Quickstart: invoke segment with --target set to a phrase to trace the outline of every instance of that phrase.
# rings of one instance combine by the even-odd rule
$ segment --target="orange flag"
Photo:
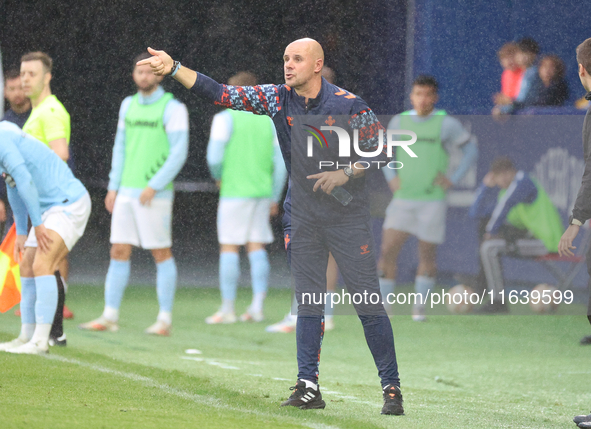
[[[18,263],[13,258],[15,242],[17,237],[15,224],[13,224],[4,240],[0,245],[0,312],[3,313],[9,310],[21,301],[21,288],[20,271]]]

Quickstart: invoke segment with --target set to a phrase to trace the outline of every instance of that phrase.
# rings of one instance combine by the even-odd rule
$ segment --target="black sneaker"
[[[404,410],[402,405],[403,399],[400,388],[392,385],[389,385],[383,388],[383,392],[384,404],[382,409],[381,414],[390,415],[404,415]]]
[[[62,336],[58,337],[50,336],[49,341],[49,346],[59,346],[63,347],[67,345],[66,333],[65,335],[65,332]]]
[[[591,335],[587,336],[586,336],[581,339],[580,342],[581,345],[591,345]]]
[[[293,406],[302,409],[324,409],[326,405],[319,390],[319,385],[305,380],[298,380],[297,384],[289,389],[294,391],[291,395],[288,400],[284,401],[280,406]]]
[[[591,421],[585,421],[578,423],[578,427],[582,429],[591,429]]]
[[[576,416],[573,418],[573,422],[578,425],[579,424],[583,422],[591,422],[591,414],[587,415],[580,415]]]
[[[494,304],[488,303],[478,307],[475,311],[476,314],[492,314],[509,313],[509,309],[506,303],[502,304],[500,301],[495,301]]]

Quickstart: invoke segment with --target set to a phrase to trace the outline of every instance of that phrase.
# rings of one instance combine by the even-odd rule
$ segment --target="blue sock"
[[[421,301],[423,305],[426,305],[428,293],[432,293],[435,286],[435,277],[420,276],[416,276],[415,281],[415,291],[417,294],[421,294],[422,298]]]
[[[223,301],[235,301],[237,285],[240,275],[239,254],[232,252],[224,252],[220,254],[219,265],[219,276],[221,295]]]
[[[390,298],[392,301],[392,299],[391,295],[394,293],[396,284],[394,279],[380,278],[379,279],[380,291],[382,296],[383,302],[387,304],[387,299],[390,294]]]
[[[43,276],[35,277],[36,293],[37,298],[35,304],[35,318],[36,324],[52,324],[54,319],[58,301],[58,296],[57,281],[54,274]]]
[[[331,291],[327,292],[325,306],[325,310],[324,312],[325,316],[333,316],[334,314],[334,309],[337,304],[333,305],[330,304],[334,301],[332,301],[332,294],[334,294],[338,296],[338,292],[329,292]],[[336,297],[335,300],[336,302]]]
[[[161,312],[171,313],[172,311],[177,280],[177,269],[174,257],[167,260],[156,264],[157,268],[157,290],[158,300]]]
[[[267,291],[270,266],[267,253],[265,249],[261,249],[256,251],[251,252],[248,254],[250,266],[253,294],[264,293]]]
[[[118,310],[120,306],[124,292],[128,282],[130,273],[130,261],[120,261],[111,259],[105,283],[105,306]]]
[[[34,278],[21,277],[21,303],[20,301],[21,318],[22,324],[35,324],[35,314],[36,290],[36,283]]]

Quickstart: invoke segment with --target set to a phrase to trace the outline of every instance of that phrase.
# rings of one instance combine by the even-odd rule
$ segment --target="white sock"
[[[105,306],[103,313],[103,317],[109,321],[113,322],[117,322],[119,318],[119,310],[108,306]]]
[[[223,299],[222,302],[221,310],[220,311],[227,314],[234,313],[234,300],[227,299]]]
[[[325,322],[333,319],[333,315],[329,315],[325,314]]]
[[[263,305],[266,294],[265,292],[260,292],[253,294],[252,302],[249,309],[251,313],[259,313],[263,311]]]
[[[35,328],[34,333],[30,341],[36,344],[38,347],[46,349],[48,346],[48,342],[52,324],[50,323],[46,323],[42,324],[36,324]]]
[[[317,390],[317,384],[311,381],[303,379],[300,379],[300,380],[305,382],[307,388],[311,388],[315,390]]]
[[[172,323],[172,313],[170,312],[160,311],[157,317],[157,321],[161,321],[169,325],[173,324]]]
[[[20,334],[18,338],[25,342],[26,342],[30,341],[33,336],[35,329],[36,324],[22,324],[21,326],[21,330]]]

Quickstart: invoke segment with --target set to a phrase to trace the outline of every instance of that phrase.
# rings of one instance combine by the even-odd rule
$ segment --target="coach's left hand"
[[[152,188],[148,186],[142,191],[142,192],[140,196],[140,204],[144,205],[149,207],[153,198],[155,197],[156,191]]]
[[[315,193],[319,188],[327,194],[330,195],[333,189],[338,186],[341,186],[348,182],[349,178],[342,169],[340,169],[335,171],[325,172],[307,176],[307,179],[318,179],[314,185],[313,190]]]

